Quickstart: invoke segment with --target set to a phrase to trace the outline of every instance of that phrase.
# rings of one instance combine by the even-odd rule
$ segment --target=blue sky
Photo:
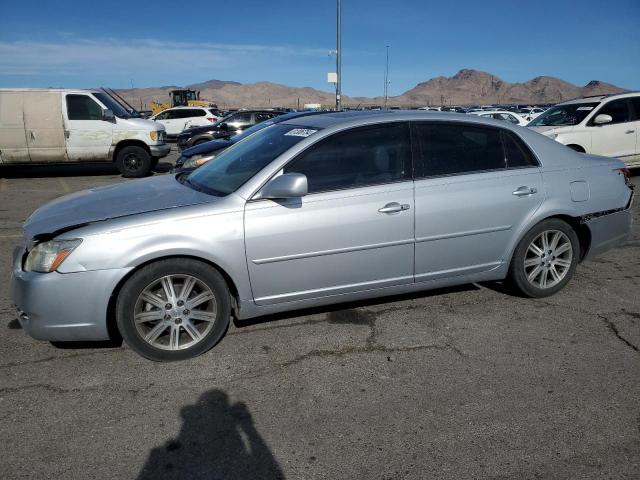
[[[334,60],[328,52],[335,47],[335,0],[316,0],[309,2],[274,0],[154,2],[112,0],[108,2],[66,1],[42,1],[4,2],[0,23],[0,87],[44,86],[81,87],[109,86],[118,88],[136,86],[182,85],[212,79],[233,80],[245,83],[265,80],[292,86],[309,86],[329,91],[332,87],[326,83],[326,72],[334,70]],[[413,1],[343,0],[343,92],[348,95],[382,95],[386,44],[390,46],[390,95],[397,95],[433,76],[451,76],[463,67],[488,71],[509,82],[524,81],[539,75],[551,75],[582,85],[595,78],[631,89],[640,89],[640,0],[554,0],[485,0]]]

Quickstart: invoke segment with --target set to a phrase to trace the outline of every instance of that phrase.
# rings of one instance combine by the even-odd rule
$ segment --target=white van
[[[67,162],[114,162],[120,172],[126,177],[141,177],[147,175],[158,160],[169,153],[171,147],[165,143],[165,129],[161,124],[147,119],[133,118],[127,110],[104,91],[92,90],[44,89],[0,89],[0,164],[41,164]]]

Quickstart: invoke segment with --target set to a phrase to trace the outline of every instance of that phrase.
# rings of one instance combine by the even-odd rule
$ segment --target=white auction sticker
[[[286,133],[287,134],[284,135],[289,136],[308,137],[309,136],[316,132],[317,132],[317,130],[309,129],[296,128]]]
[[[594,107],[592,106],[582,106],[580,107],[579,107],[575,110],[582,111],[580,110],[585,111],[585,110],[588,111],[593,110]]]

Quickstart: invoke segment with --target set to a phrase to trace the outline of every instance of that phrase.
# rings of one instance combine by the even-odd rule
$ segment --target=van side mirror
[[[108,109],[104,109],[102,113],[102,120],[108,122],[115,123],[115,116],[112,110]]]
[[[606,114],[600,114],[595,117],[595,118],[593,122],[594,124],[599,125],[610,123],[614,120],[613,119],[610,115]]]
[[[278,199],[297,198],[305,196],[308,192],[308,184],[306,175],[298,173],[288,173],[272,178],[261,190],[256,198],[263,199]]]

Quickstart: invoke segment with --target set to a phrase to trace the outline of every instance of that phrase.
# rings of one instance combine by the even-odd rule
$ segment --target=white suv
[[[556,105],[529,123],[529,127],[547,136],[580,152],[621,158],[629,167],[640,167],[640,92],[603,96],[596,96],[573,100]]]
[[[183,107],[175,107],[164,110],[153,117],[151,119],[157,121],[165,126],[167,136],[174,137],[187,128],[198,126],[210,125],[218,120],[218,116],[215,110],[204,107],[199,107],[185,106]]]

